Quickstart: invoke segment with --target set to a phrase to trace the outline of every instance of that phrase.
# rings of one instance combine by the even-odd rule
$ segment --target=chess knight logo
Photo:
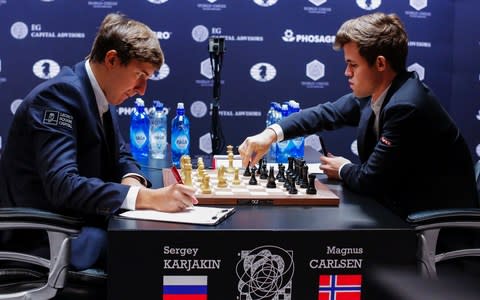
[[[363,9],[366,10],[373,10],[378,8],[381,4],[381,0],[356,0],[358,6]]]
[[[236,273],[239,280],[238,285],[239,299],[252,300],[278,300],[280,299],[287,300],[291,299],[292,285],[292,281],[294,270],[293,251],[283,249],[279,247],[271,245],[267,245],[258,247],[252,250],[243,250],[240,254],[241,259],[236,266]]]

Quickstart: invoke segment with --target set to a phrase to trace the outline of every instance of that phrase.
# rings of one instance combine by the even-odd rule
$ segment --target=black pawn
[[[306,192],[308,194],[316,194],[315,182],[316,176],[315,174],[309,174],[308,177],[308,186]]]
[[[249,185],[257,185],[257,181],[255,175],[256,168],[254,167],[252,168],[251,177],[249,181]]]
[[[290,183],[289,194],[297,194],[298,192],[298,191],[295,184],[295,179],[294,177],[290,177]]]
[[[262,165],[262,169],[260,173],[260,179],[267,179],[269,175],[268,174],[267,170],[267,166],[268,165],[264,164]]]
[[[301,170],[302,170],[302,173],[300,187],[303,188],[307,188],[308,186],[308,166],[306,165],[304,165]]]
[[[277,174],[276,178],[278,182],[284,182],[286,181],[285,174],[285,166],[283,164],[279,164],[279,170]]]
[[[274,167],[272,166],[271,165],[268,177],[268,179],[266,187],[269,188],[276,188],[275,178],[274,173]]]
[[[279,173],[278,171],[276,177],[277,180],[281,178],[282,176],[282,174],[280,172],[283,167],[283,170],[285,170],[285,168],[283,164],[281,163],[279,163],[278,166]]]
[[[247,166],[244,172],[243,176],[248,177],[252,176],[251,175],[250,168],[250,162],[248,162]]]

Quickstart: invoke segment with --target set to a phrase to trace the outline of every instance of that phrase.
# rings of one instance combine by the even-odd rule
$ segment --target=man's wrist
[[[127,178],[131,178],[135,179],[141,184],[146,187],[147,185],[147,180],[142,176],[138,174],[134,173],[129,173],[125,175],[121,178],[123,179]]]

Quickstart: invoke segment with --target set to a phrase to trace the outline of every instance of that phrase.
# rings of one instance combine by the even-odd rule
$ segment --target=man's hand
[[[276,136],[275,132],[271,129],[267,128],[262,132],[256,135],[248,137],[245,140],[238,148],[240,156],[242,157],[242,164],[245,168],[250,160],[251,165],[255,165],[268,151],[271,144],[276,141]]]
[[[345,164],[347,163],[351,163],[351,161],[343,157],[337,156],[333,156],[333,155],[329,153],[328,156],[320,156],[321,165],[320,168],[329,177],[327,178],[333,179],[340,180],[339,171],[340,167]]]
[[[135,209],[150,209],[167,212],[174,212],[181,211],[188,207],[198,204],[198,201],[194,195],[196,189],[182,184],[173,184],[166,187],[154,189],[141,188],[138,194]]]

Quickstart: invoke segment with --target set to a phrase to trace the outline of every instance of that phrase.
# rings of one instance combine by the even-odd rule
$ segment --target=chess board
[[[305,188],[301,188],[297,186],[298,194],[290,194],[283,186],[283,182],[276,182],[276,188],[266,188],[267,180],[256,177],[257,181],[257,185],[249,185],[250,177],[243,176],[243,170],[240,170],[239,177],[241,182],[238,186],[232,183],[233,177],[233,173],[226,173],[227,187],[217,187],[217,170],[204,170],[210,177],[210,184],[211,194],[203,194],[196,173],[195,169],[192,178],[193,187],[196,188],[196,196],[200,204],[214,205],[219,204],[235,205],[240,204],[265,205],[298,205],[335,206],[339,206],[339,198],[324,184],[317,179],[315,181],[316,194],[307,194]],[[171,169],[163,169],[163,175],[164,185],[168,185],[176,182]]]

